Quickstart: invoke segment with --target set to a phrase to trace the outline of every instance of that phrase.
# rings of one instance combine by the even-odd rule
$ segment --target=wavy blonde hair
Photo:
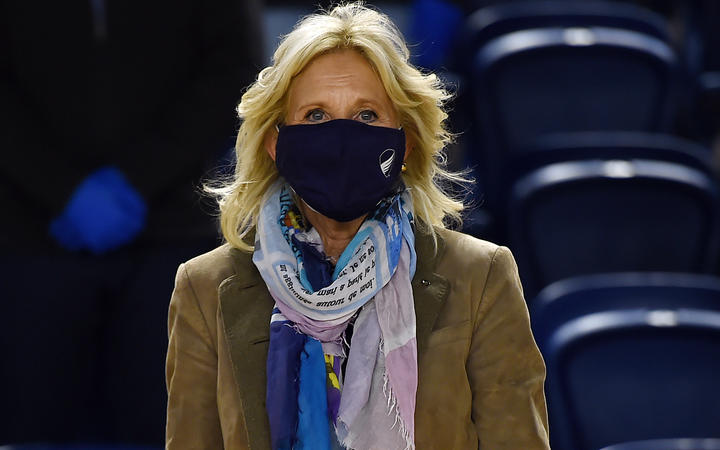
[[[256,225],[264,193],[279,176],[273,161],[264,148],[265,135],[284,119],[289,87],[293,79],[317,56],[341,49],[352,49],[363,55],[377,73],[398,113],[400,122],[413,149],[406,161],[407,171],[401,174],[411,194],[418,225],[436,237],[434,229],[452,223],[460,224],[463,201],[449,193],[453,183],[467,183],[462,173],[454,173],[445,169],[446,159],[443,150],[453,137],[445,127],[446,113],[443,107],[450,97],[435,74],[423,74],[409,63],[409,51],[401,33],[386,15],[356,2],[338,5],[333,9],[304,17],[281,42],[273,55],[272,65],[263,69],[256,80],[243,95],[237,111],[242,122],[236,141],[236,164],[234,177],[218,186],[206,186],[207,191],[217,196],[220,209],[220,224],[224,238],[233,246],[247,252],[254,248],[242,238]]]

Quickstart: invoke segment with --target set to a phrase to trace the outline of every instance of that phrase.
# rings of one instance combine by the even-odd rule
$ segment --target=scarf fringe
[[[415,448],[414,440],[400,414],[400,411],[397,405],[397,399],[390,384],[386,370],[383,373],[383,394],[387,399],[387,415],[395,414],[394,422],[390,429],[394,429],[396,425],[399,425],[399,431],[404,440],[406,445],[404,450],[414,450]]]

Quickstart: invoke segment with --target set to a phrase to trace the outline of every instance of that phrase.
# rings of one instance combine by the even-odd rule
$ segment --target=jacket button
[[[424,279],[421,280],[421,285],[425,287],[427,287],[431,284],[430,283],[428,280]]]

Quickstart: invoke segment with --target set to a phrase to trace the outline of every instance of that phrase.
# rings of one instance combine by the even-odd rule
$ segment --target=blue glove
[[[61,215],[50,223],[50,233],[59,244],[69,250],[88,250],[96,254],[101,254],[131,242],[144,228],[147,210],[145,203],[140,195],[118,169],[108,167],[97,170],[87,177],[75,190]]]

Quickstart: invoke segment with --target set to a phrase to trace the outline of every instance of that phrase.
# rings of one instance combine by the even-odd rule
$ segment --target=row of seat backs
[[[612,131],[671,132],[675,111],[673,74],[676,68],[672,50],[659,40],[630,31],[600,28],[586,29],[567,29],[556,28],[518,31],[496,39],[481,49],[476,56],[471,88],[476,122],[481,127],[474,132],[471,162],[477,163],[488,194],[494,197],[492,189],[498,182],[494,175],[538,145],[538,141],[550,134],[573,132]]]
[[[720,251],[720,192],[717,181],[708,167],[696,166],[668,160],[635,158],[627,154],[621,159],[593,157],[550,163],[529,172],[514,183],[507,199],[507,224],[509,244],[515,254],[526,291],[530,297],[552,282],[574,276],[600,272],[651,271],[711,273],[717,272]]]
[[[516,1],[481,9],[468,18],[462,36],[458,61],[467,84],[460,93],[470,98],[473,125],[467,130],[468,154],[467,162],[476,165],[485,207],[496,213],[502,203],[507,172],[533,154],[542,140],[551,134],[601,131],[652,132],[671,132],[674,121],[681,66],[671,45],[666,21],[656,14],[633,5],[614,2]]]
[[[647,133],[671,132],[684,67],[672,48],[664,19],[632,5],[602,2],[514,2],[479,11],[470,18],[462,40],[460,66],[468,76],[476,127],[469,132],[478,144],[474,151],[483,185],[484,201],[494,213],[507,213],[511,245],[518,261],[529,302],[535,335],[548,365],[547,389],[553,449],[594,450],[610,445],[613,450],[651,448],[659,450],[711,442],[669,439],[678,437],[720,437],[720,397],[714,383],[720,364],[720,281],[710,276],[649,271],[713,272],[718,251],[718,189],[707,150],[675,138]],[[586,275],[626,270],[649,272]],[[617,443],[652,438],[668,439],[622,444]],[[532,294],[549,284],[535,299]]]
[[[571,131],[550,133],[538,137],[532,144],[507,152],[504,163],[495,169],[499,192],[497,196],[498,204],[491,208],[497,212],[498,206],[507,204],[507,196],[516,180],[533,170],[548,164],[568,161],[594,159],[611,159],[615,160],[628,159],[653,159],[681,164],[691,167],[711,176],[716,176],[712,164],[711,151],[705,147],[678,137],[666,134],[631,131]]]
[[[667,25],[660,16],[631,4],[607,2],[518,1],[481,9],[468,18],[464,37],[473,103],[479,129],[470,132],[480,181],[479,202],[492,214],[497,238],[510,244],[517,257],[526,291],[531,295],[553,281],[586,273],[634,270],[694,272],[714,272],[720,250],[718,232],[719,191],[708,148],[666,134],[671,130],[675,106],[673,95],[682,67],[669,41]]]
[[[666,42],[670,42],[671,38],[666,21],[663,17],[653,12],[630,3],[599,1],[551,1],[545,0],[529,1],[525,0],[508,2],[481,8],[472,13],[465,21],[461,30],[458,34],[452,65],[461,69],[469,69],[467,56],[493,39],[518,30],[557,27],[599,26],[633,31],[652,36]]]
[[[526,292],[530,298],[542,288],[555,281],[574,276],[599,272],[644,271],[664,271],[716,273],[720,254],[720,188],[710,161],[710,150],[673,136],[634,132],[579,132],[548,135],[539,141],[500,177],[507,183],[502,201],[503,208],[495,218],[495,226],[506,230],[501,242],[507,242],[515,254]],[[465,229],[472,233],[472,223]]]
[[[480,48],[473,58],[473,94],[482,120],[492,129],[500,128],[491,137],[497,140],[496,144],[505,148],[531,144],[535,137],[548,132],[561,131],[624,130],[657,131],[667,130],[671,124],[672,110],[673,75],[677,68],[677,56],[668,44],[654,37],[630,30],[599,27],[574,27],[570,28],[545,28],[521,30],[498,37]]]
[[[720,279],[707,275],[668,273],[621,273],[592,275],[559,281],[547,287],[532,301],[530,308],[534,334],[547,363],[546,390],[550,422],[552,448],[558,450],[595,450],[617,443],[647,439],[674,438],[720,438],[720,390],[716,389],[720,368]],[[659,449],[676,447],[646,447],[628,444],[610,449],[654,448]]]

